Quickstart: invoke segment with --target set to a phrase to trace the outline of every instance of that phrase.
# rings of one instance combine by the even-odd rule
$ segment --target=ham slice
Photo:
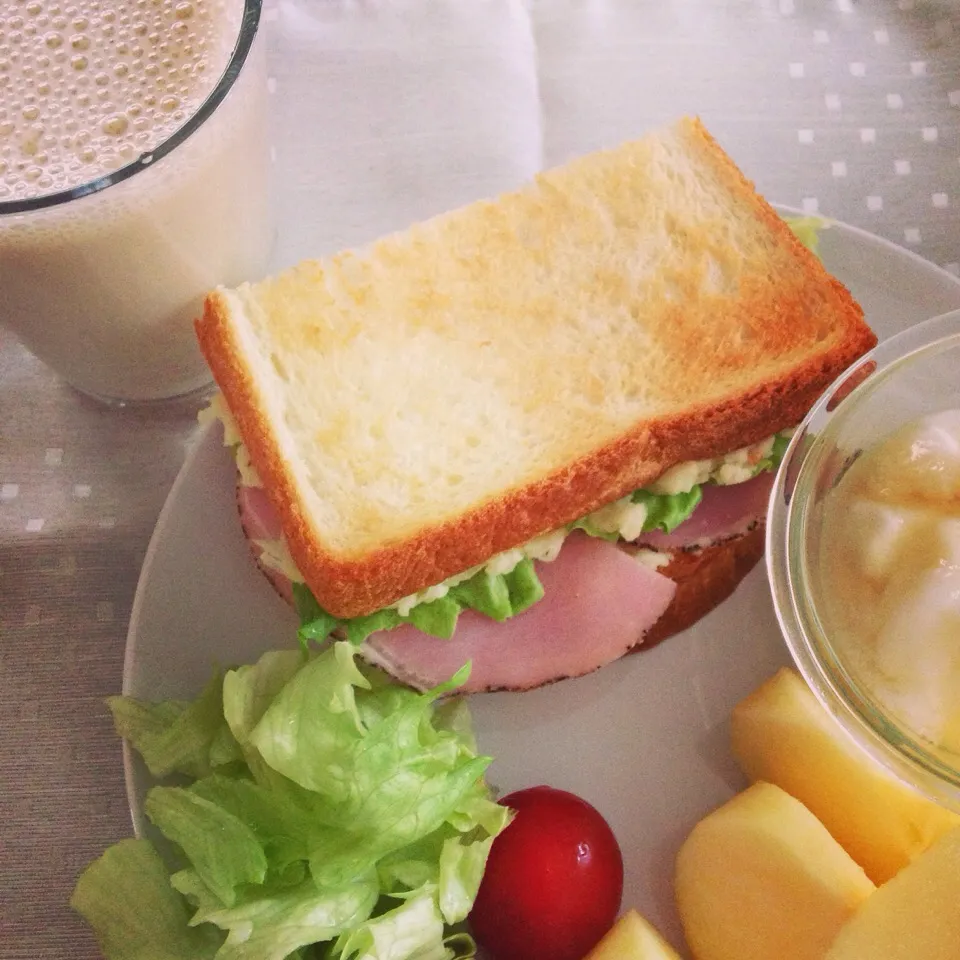
[[[653,531],[643,534],[637,541],[638,545],[658,550],[670,551],[703,547],[746,533],[765,517],[774,478],[774,472],[765,472],[742,483],[724,486],[708,484],[703,487],[703,497],[691,516],[671,532]]]
[[[468,661],[472,661],[472,672],[464,692],[500,689],[528,689],[563,678],[584,675],[622,656],[639,642],[669,607],[677,587],[673,581],[640,563],[614,544],[579,533],[570,534],[555,561],[537,564],[537,571],[546,592],[543,598],[526,612],[500,623],[468,609],[461,614],[453,639],[444,640],[425,634],[409,624],[371,636],[361,649],[365,658],[409,685],[425,690],[446,680]],[[261,550],[253,541],[279,539],[282,535],[279,519],[263,489],[240,485],[236,494],[242,527],[259,562]],[[261,567],[281,596],[292,602],[291,582],[285,575],[260,562]]]
[[[526,612],[500,623],[469,610],[462,612],[453,638],[441,641],[407,625],[370,636],[362,651],[365,657],[407,684],[424,690],[447,679],[469,660],[473,666],[465,693],[502,689],[526,690],[555,680],[584,675],[620,657],[637,644],[668,608],[677,588],[673,581],[631,558],[614,544],[575,532],[568,538],[555,561],[536,565],[546,595]]]
[[[274,540],[282,537],[282,531],[279,517],[262,488],[237,484],[237,503],[243,529],[248,538],[252,540]]]
[[[293,596],[291,580],[284,574],[261,561],[262,549],[255,541],[273,541],[282,539],[282,531],[279,517],[262,488],[237,484],[237,504],[242,528],[252,551],[262,571],[282,598],[292,604]]]

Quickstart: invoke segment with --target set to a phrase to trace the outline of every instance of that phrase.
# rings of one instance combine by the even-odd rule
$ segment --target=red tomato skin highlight
[[[523,789],[499,801],[517,812],[512,822],[494,842],[469,921],[472,932],[490,960],[581,960],[611,927],[619,911],[623,887],[623,863],[620,848],[608,824],[594,807],[572,793],[545,786]]]

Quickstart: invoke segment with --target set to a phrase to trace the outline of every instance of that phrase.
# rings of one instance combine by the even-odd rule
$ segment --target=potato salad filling
[[[445,637],[451,636],[459,613],[466,606],[500,621],[523,611],[542,597],[543,591],[533,567],[534,562],[551,562],[557,557],[567,536],[576,530],[611,541],[634,542],[646,532],[660,530],[669,533],[686,520],[699,504],[704,484],[726,486],[744,482],[763,472],[777,468],[793,431],[784,431],[717,458],[679,463],[649,485],[600,508],[571,523],[493,556],[489,560],[397,601],[371,615],[342,621],[325,613],[312,596],[283,538],[254,541],[261,551],[260,562],[291,580],[301,619],[319,623],[318,632],[344,627],[357,643],[374,631],[409,621],[426,632]],[[201,422],[221,421],[225,446],[232,448],[242,484],[255,487],[263,486],[241,437],[235,421],[221,394],[217,394],[201,415]],[[640,548],[635,559],[655,569],[670,562],[670,553]]]

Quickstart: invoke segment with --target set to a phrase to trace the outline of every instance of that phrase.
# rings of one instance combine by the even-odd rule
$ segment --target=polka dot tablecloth
[[[276,265],[365,240],[461,202],[510,187],[540,167],[632,136],[683,113],[698,113],[763,193],[774,201],[845,220],[903,245],[958,275],[960,270],[960,8],[945,0],[534,0],[417,0],[353,3],[274,0],[264,11],[273,59],[270,81],[277,222]],[[70,391],[0,330],[0,935],[0,958],[84,960],[98,955],[93,938],[66,906],[76,873],[107,844],[130,834],[119,749],[102,698],[119,691],[126,629],[139,569],[160,508],[196,433],[194,410],[175,404],[151,412],[106,410]]]

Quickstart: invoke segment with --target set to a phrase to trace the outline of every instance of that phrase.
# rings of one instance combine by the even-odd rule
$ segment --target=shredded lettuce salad
[[[466,705],[456,698],[435,702],[467,680],[469,665],[447,683],[423,695],[393,684],[380,672],[357,663],[354,646],[340,641],[313,655],[297,650],[266,652],[256,664],[216,675],[196,700],[150,703],[120,696],[109,700],[117,731],[133,745],[155,778],[177,777],[177,784],[154,786],[146,796],[145,813],[172,849],[173,870],[148,839],[129,839],[112,846],[80,875],[70,903],[92,926],[107,960],[274,960],[311,955],[322,960],[452,960],[474,956],[474,941],[458,927],[472,906],[493,838],[507,825],[511,812],[494,802],[482,776],[491,759],[477,754]]]

